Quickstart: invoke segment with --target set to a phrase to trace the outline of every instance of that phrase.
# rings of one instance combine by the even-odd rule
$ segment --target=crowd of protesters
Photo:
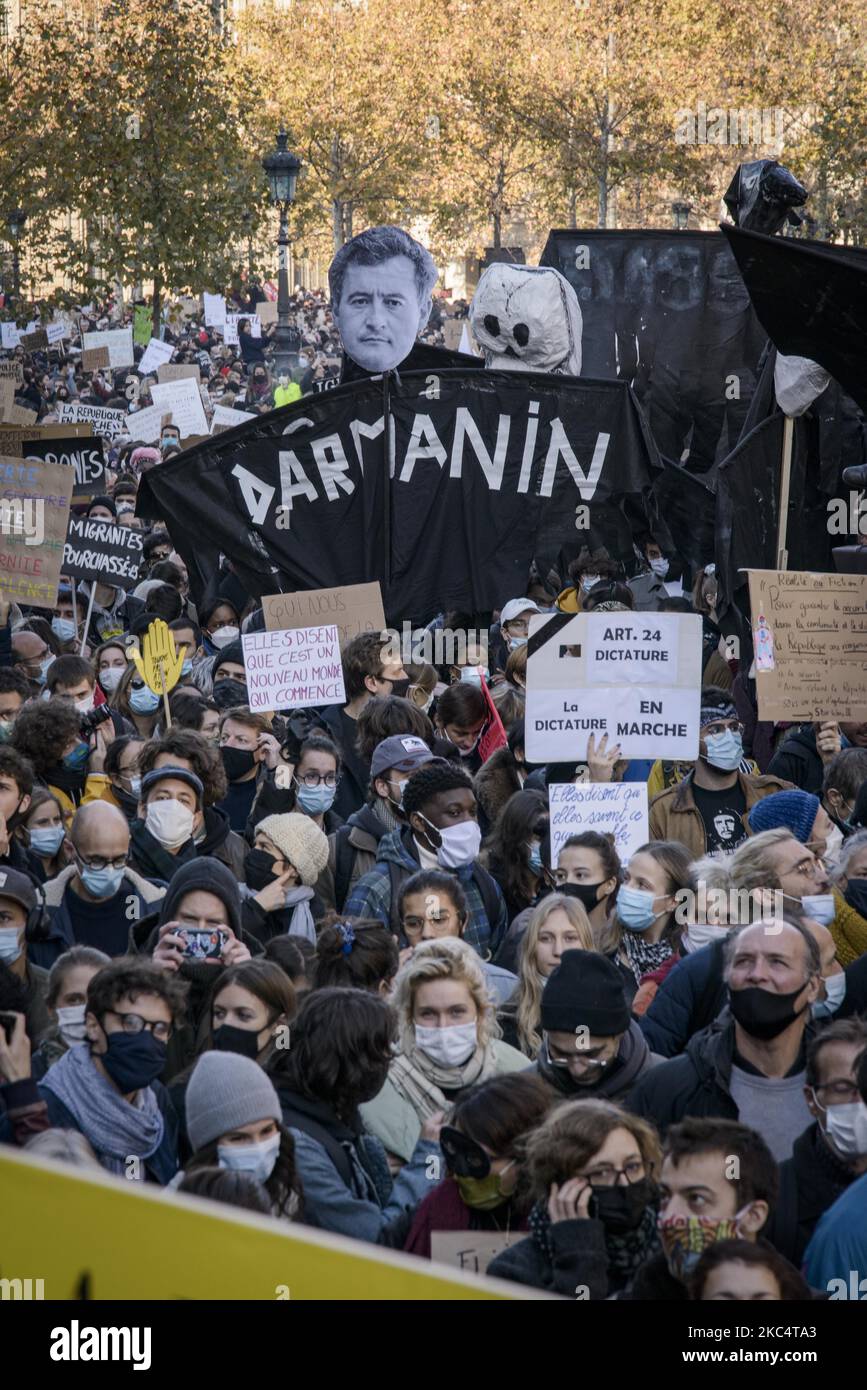
[[[62,579],[54,613],[0,602],[0,1143],[121,1176],[435,1259],[440,1234],[483,1232],[495,1249],[488,1273],[570,1298],[796,1300],[828,1295],[867,1261],[867,724],[822,722],[791,727],[761,722],[749,666],[732,660],[717,623],[714,568],[691,574],[649,534],[638,539],[632,571],[590,539],[561,575],[528,573],[522,594],[503,594],[486,641],[455,666],[407,665],[386,657],[379,634],[359,635],[342,650],[346,705],[266,714],[250,711],[240,634],[264,628],[263,611],[224,562],[196,601],[165,526],[135,516],[140,475],[180,450],[171,427],[155,448],[136,439],[135,412],[150,401],[139,373],[83,372],[73,336],[60,353],[26,354],[16,401],[50,424],[65,399],[124,410],[124,430],[107,438],[107,490],[86,509],[145,530],[143,579],[132,591]],[[700,751],[695,762],[629,761],[591,739],[584,761],[530,766],[523,745],[529,620],[538,612],[699,612],[704,634]],[[340,354],[325,295],[300,292],[292,301],[301,355],[294,381],[274,376],[268,327],[255,339],[242,321],[236,348],[197,318],[165,325],[178,362],[197,363],[211,404],[265,412],[338,376]],[[572,781],[646,781],[650,840],[622,861],[609,834],[573,835],[552,863],[547,786]],[[131,647],[157,617],[166,621],[183,664],[166,712],[131,660]],[[487,686],[507,736],[483,758],[492,721]],[[458,633],[474,627],[474,616],[443,612],[438,624]],[[105,304],[84,327],[115,327],[124,317]]]

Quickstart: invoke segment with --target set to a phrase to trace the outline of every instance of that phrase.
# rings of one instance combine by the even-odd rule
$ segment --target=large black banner
[[[636,400],[626,383],[495,371],[410,373],[347,384],[318,397],[308,397],[202,443],[144,476],[139,494],[140,513],[165,518],[178,552],[201,573],[197,550],[219,547],[254,594],[380,580],[387,616],[424,620],[445,606],[483,612],[524,591],[532,558],[543,572],[577,554],[588,525],[631,539],[621,508],[626,500],[642,508],[660,464]]]
[[[707,471],[733,449],[739,438],[756,381],[756,369],[767,337],[755,314],[727,241],[720,233],[637,230],[552,230],[540,263],[557,268],[577,291],[583,319],[582,369],[589,377],[626,380],[634,388],[660,453],[698,473]]]

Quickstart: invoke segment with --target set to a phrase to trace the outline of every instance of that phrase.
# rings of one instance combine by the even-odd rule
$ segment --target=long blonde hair
[[[396,975],[392,1002],[398,1021],[398,1039],[400,1050],[405,1053],[411,1051],[414,1045],[414,1024],[413,1019],[415,995],[421,985],[436,980],[451,980],[466,986],[476,1006],[478,1043],[482,1047],[501,1036],[493,999],[489,991],[480,959],[472,947],[458,938],[444,937],[424,942],[415,949],[412,956]]]
[[[543,987],[536,964],[536,951],[541,930],[554,911],[562,910],[580,937],[580,949],[591,951],[596,950],[589,918],[580,901],[568,895],[553,893],[546,896],[533,910],[521,944],[516,1012],[518,1041],[521,1052],[534,1059],[541,1049],[540,1015]]]

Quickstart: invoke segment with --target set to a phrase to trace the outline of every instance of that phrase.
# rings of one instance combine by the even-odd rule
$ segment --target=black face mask
[[[646,1178],[632,1184],[595,1189],[589,1204],[589,1215],[602,1222],[607,1232],[619,1234],[634,1230],[641,1222],[645,1211],[655,1194],[655,1186],[652,1180]]]
[[[808,1006],[796,1010],[793,1006],[795,999],[805,990],[803,984],[794,991],[786,994],[778,994],[756,987],[729,991],[730,1007],[732,1015],[749,1036],[766,1041],[775,1038],[798,1018]]]
[[[861,878],[848,879],[847,886],[844,895],[847,904],[851,907],[862,917],[867,919],[867,879]]]
[[[220,711],[237,706],[248,704],[249,699],[247,686],[243,682],[230,678],[226,678],[216,682],[213,687],[213,693],[212,697]]]
[[[147,1087],[160,1076],[166,1064],[167,1044],[154,1037],[148,1029],[138,1034],[119,1032],[107,1035],[108,1049],[100,1059],[107,1072],[124,1096]]]
[[[396,681],[392,683],[392,695],[397,697],[406,698],[410,682],[408,678],[407,679]]]
[[[111,789],[112,794],[117,801],[128,822],[137,818],[139,798],[138,796],[126,791],[120,786],[112,784]]]
[[[241,1029],[232,1025],[224,1024],[212,1032],[212,1043],[215,1050],[231,1052],[247,1057],[253,1061],[257,1060],[259,1051],[257,1031]]]
[[[594,884],[578,883],[567,883],[556,885],[554,891],[579,900],[588,913],[597,905],[599,900],[597,894],[602,881]]]
[[[239,781],[255,767],[255,757],[252,751],[228,747],[224,747],[219,750],[227,777],[230,783]]]
[[[244,858],[245,878],[247,885],[257,893],[276,878],[274,870],[275,858],[263,850],[254,848],[246,853]]]

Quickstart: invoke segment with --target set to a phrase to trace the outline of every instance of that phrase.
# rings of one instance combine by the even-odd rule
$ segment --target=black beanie
[[[221,665],[229,662],[242,665],[244,664],[243,648],[241,640],[237,639],[227,645],[218,652],[211,668],[212,680]]]
[[[224,863],[210,856],[201,856],[185,864],[173,875],[160,906],[159,926],[175,920],[180,901],[186,894],[198,891],[206,891],[218,897],[226,907],[230,926],[236,937],[240,940],[242,931],[240,890],[235,876]]]
[[[560,964],[550,976],[542,994],[541,1009],[541,1025],[545,1032],[573,1032],[583,1025],[593,1037],[609,1037],[625,1033],[629,1026],[631,1016],[619,970],[615,964],[597,952],[575,949],[564,952]]]

